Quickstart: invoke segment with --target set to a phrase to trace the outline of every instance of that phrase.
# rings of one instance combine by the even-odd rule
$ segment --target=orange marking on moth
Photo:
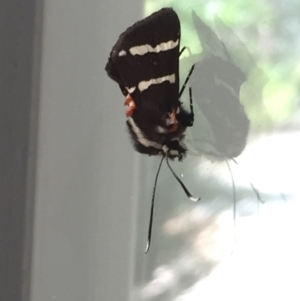
[[[126,111],[126,116],[129,117],[131,116],[136,108],[135,102],[134,101],[130,95],[131,94],[128,94],[125,99],[124,104],[124,105],[128,106],[127,110]]]
[[[171,123],[172,124],[174,125],[169,129],[169,132],[175,132],[178,128],[178,120],[176,118],[176,113],[175,109],[173,109],[170,117]]]
[[[176,131],[178,128],[178,123],[176,123],[169,129],[169,133],[170,131],[171,133]]]

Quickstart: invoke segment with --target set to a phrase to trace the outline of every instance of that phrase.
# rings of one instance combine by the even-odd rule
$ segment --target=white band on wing
[[[158,53],[162,51],[167,51],[173,49],[178,46],[179,42],[179,38],[175,41],[171,40],[166,42],[163,42],[153,47],[151,45],[147,44],[136,46],[130,48],[129,51],[131,55],[144,55],[147,53]]]
[[[172,73],[174,74],[164,76],[162,77],[151,79],[147,81],[143,81],[139,82],[138,87],[138,88],[141,92],[147,89],[153,84],[158,84],[162,83],[166,81],[168,81],[172,84],[175,83],[175,73]]]
[[[132,118],[133,117],[130,117],[127,119],[129,123],[130,124],[132,129],[136,136],[138,141],[144,146],[147,147],[152,147],[157,149],[161,149],[162,147],[162,145],[153,141],[149,140],[145,137],[143,132],[141,130],[136,124]]]

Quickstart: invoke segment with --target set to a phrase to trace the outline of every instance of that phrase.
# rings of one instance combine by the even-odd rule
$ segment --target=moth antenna
[[[187,76],[183,85],[179,93],[179,98],[178,96],[179,100],[181,96],[184,91],[187,84],[194,70],[195,66],[195,64],[193,64],[190,70],[188,75]]]
[[[236,192],[235,183],[232,171],[229,164],[228,160],[225,160],[226,163],[229,171],[230,173],[232,183],[233,191],[233,223],[234,231],[233,246],[232,255],[235,250],[236,240]]]
[[[173,175],[179,183],[186,194],[190,200],[196,202],[200,200],[202,198],[197,198],[192,196],[186,187],[176,174],[171,167],[168,160],[168,157],[166,157],[166,160],[167,164]]]
[[[252,189],[256,196],[259,201],[259,202],[264,203],[264,202],[261,197],[259,192],[258,191],[249,179],[248,180],[248,181]],[[240,167],[238,168],[241,168],[238,163],[234,158],[231,158],[232,161],[238,166]]]
[[[154,205],[155,195],[157,183],[158,178],[162,164],[163,161],[165,157],[165,155],[164,154],[160,162],[156,175],[154,183],[153,191],[152,196],[151,205],[150,218],[148,232],[148,237],[145,251],[145,255],[149,250],[151,241],[152,231],[153,217],[154,209]]]

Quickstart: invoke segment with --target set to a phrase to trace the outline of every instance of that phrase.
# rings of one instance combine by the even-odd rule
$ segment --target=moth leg
[[[194,70],[195,66],[195,64],[193,64],[189,72],[188,76],[187,76],[183,85],[181,88],[180,92],[179,93],[179,100],[181,96],[184,91],[187,84]]]
[[[190,122],[189,126],[193,126],[194,120],[194,112],[193,108],[192,93],[192,89],[193,88],[189,87],[189,92],[190,108]]]
[[[129,117],[131,116],[136,108],[136,107],[135,103],[130,94],[128,94],[125,99],[124,104],[124,105],[128,106],[127,110],[126,111],[126,116]]]
[[[193,88],[189,87],[189,91],[190,107],[190,112],[186,111],[182,106],[179,113],[177,116],[179,123],[184,126],[189,127],[193,126],[194,120],[194,114],[192,98],[192,89]]]
[[[180,51],[179,56],[179,58],[184,51],[185,51],[186,47],[184,46]]]
[[[180,50],[179,54],[179,58],[180,57],[182,53],[186,50],[189,52],[189,55],[192,55],[190,48],[189,48],[185,46]]]

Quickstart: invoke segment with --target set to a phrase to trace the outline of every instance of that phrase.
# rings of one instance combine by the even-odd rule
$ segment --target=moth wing
[[[123,94],[130,94],[138,106],[140,101],[154,101],[156,102],[169,100],[172,101],[178,101],[179,79],[179,57],[180,35],[180,23],[177,14],[170,8],[165,8],[157,12],[142,20],[137,22],[120,35],[119,39],[112,49],[109,60],[106,66],[106,71],[111,78],[118,83]]]

